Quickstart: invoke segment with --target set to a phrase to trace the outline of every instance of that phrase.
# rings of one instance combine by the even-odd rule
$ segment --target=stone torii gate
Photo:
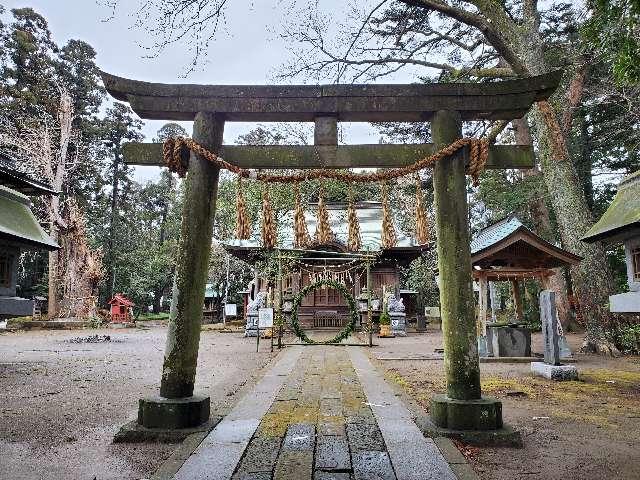
[[[116,99],[127,102],[142,119],[194,120],[192,139],[231,163],[247,169],[292,169],[371,167],[386,168],[408,165],[461,139],[462,120],[511,120],[523,117],[536,101],[547,99],[558,86],[561,71],[540,76],[481,84],[276,86],[168,85],[130,80],[103,73],[102,77],[107,91]],[[465,169],[468,153],[467,148],[436,163],[433,174],[435,197],[437,244],[447,392],[432,399],[431,416],[437,427],[459,430],[494,430],[502,427],[501,403],[481,395],[467,212]],[[185,187],[185,202],[170,317],[159,397],[140,399],[138,423],[144,427],[178,429],[203,424],[209,418],[209,398],[194,394],[194,389],[203,302],[216,204],[218,167],[191,152]],[[314,146],[222,146],[225,121],[273,122],[315,122]],[[339,121],[366,122],[431,122],[434,144],[414,145],[337,145],[337,125]],[[486,168],[531,168],[534,164],[533,150],[528,146],[491,146]],[[126,162],[134,164],[161,165],[161,144],[130,144],[125,147]]]

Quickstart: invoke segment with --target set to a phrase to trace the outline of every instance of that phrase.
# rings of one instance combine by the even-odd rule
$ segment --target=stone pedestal
[[[531,357],[531,333],[528,328],[518,327],[487,327],[487,342],[492,345],[488,349],[494,357]]]
[[[576,367],[572,365],[552,365],[542,362],[531,362],[531,370],[534,376],[544,377],[550,380],[559,381],[578,380],[578,372]]]
[[[406,314],[403,312],[389,312],[389,316],[391,317],[391,334],[395,336],[407,336],[406,329]]]
[[[256,337],[258,334],[258,314],[250,312],[251,313],[247,313],[246,318],[245,330],[244,337]]]
[[[431,419],[436,426],[443,428],[454,430],[495,430],[503,428],[502,415],[502,408],[500,400],[490,397],[483,397],[479,399],[469,400],[460,400],[448,398],[446,395],[434,395],[431,400],[430,410]]]
[[[201,395],[194,395],[190,397],[171,399],[158,396],[144,398],[139,400],[138,420],[138,424],[146,428],[169,429],[182,429],[195,427],[204,423],[209,419],[210,411],[210,397]]]

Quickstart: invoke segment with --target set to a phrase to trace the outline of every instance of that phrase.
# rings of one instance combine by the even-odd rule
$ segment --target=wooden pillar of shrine
[[[209,397],[193,394],[198,355],[205,287],[208,270],[215,210],[219,169],[206,159],[191,153],[185,185],[184,207],[173,292],[159,397],[140,400],[139,423],[146,427],[183,428],[196,426],[209,420]],[[222,144],[224,124],[224,118],[208,113],[197,113],[194,122],[193,138],[212,152],[217,152]]]
[[[438,264],[440,279],[440,297],[444,350],[444,361],[447,389],[446,395],[434,395],[431,401],[431,418],[437,427],[455,430],[490,430],[502,427],[501,405],[498,400],[481,397],[480,377],[475,308],[472,286],[470,240],[466,194],[465,159],[460,152],[435,163],[433,174],[436,220]],[[461,118],[459,112],[439,111],[434,114],[432,121],[432,136],[437,149],[444,148],[461,137]]]
[[[488,291],[488,282],[487,277],[485,273],[481,273],[478,280],[479,284],[479,291],[478,314],[478,335],[481,336],[486,337],[487,333]]]

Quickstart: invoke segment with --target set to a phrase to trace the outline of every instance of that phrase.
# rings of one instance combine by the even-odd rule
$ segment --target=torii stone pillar
[[[179,247],[161,382],[160,395],[139,400],[138,423],[144,427],[177,429],[194,427],[207,421],[210,413],[210,399],[206,396],[194,394],[194,390],[205,288],[208,270],[215,210],[219,169],[205,159],[191,153],[185,187],[184,210],[182,217]],[[223,140],[224,118],[213,114],[200,112],[194,118],[193,138],[212,152],[218,152]]]
[[[494,430],[502,427],[501,404],[498,400],[481,396],[479,361],[475,312],[475,302],[473,298],[470,243],[467,213],[465,165],[463,155],[457,154],[435,163],[433,175],[436,220],[438,264],[440,279],[440,296],[444,351],[444,360],[447,388],[447,395],[434,395],[431,401],[431,419],[437,427],[455,430]],[[434,114],[432,121],[432,135],[436,148],[442,148],[461,138],[461,118],[459,112],[439,111]]]

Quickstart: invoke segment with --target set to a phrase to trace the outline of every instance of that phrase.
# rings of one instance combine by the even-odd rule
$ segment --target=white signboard
[[[439,307],[425,307],[425,316],[430,317],[436,317],[436,318],[440,317],[440,311]]]
[[[274,313],[273,308],[260,308],[258,311],[258,325],[260,329],[269,328],[273,327]]]
[[[225,304],[225,316],[229,317],[233,317],[237,316],[237,308],[236,304]]]

